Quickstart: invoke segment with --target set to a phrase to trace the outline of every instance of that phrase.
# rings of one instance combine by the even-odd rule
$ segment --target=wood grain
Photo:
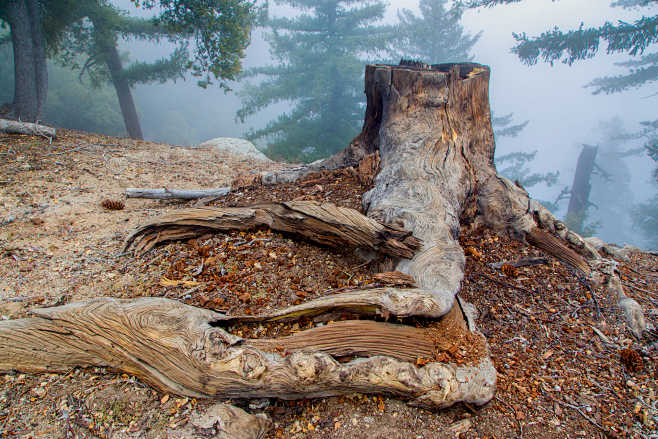
[[[129,373],[167,392],[198,398],[232,398],[275,397],[290,399],[328,396],[356,392],[392,394],[407,399],[412,403],[432,407],[445,407],[459,401],[481,404],[492,398],[495,385],[495,371],[487,355],[474,365],[445,364],[434,362],[418,367],[408,361],[378,355],[340,363],[328,353],[297,351],[284,356],[259,349],[248,341],[228,333],[213,323],[221,320],[222,315],[211,311],[192,307],[168,299],[148,298],[129,300],[103,298],[59,307],[36,310],[33,318],[0,322],[0,370],[19,370],[29,372],[62,372],[76,366],[103,366]]]
[[[342,248],[358,248],[374,250],[388,255],[410,259],[421,243],[411,233],[401,229],[380,224],[353,209],[342,207],[329,203],[320,203],[312,201],[292,201],[283,203],[272,203],[242,208],[198,208],[181,210],[158,218],[139,227],[128,236],[126,243],[126,249],[134,245],[136,253],[140,254],[149,250],[159,243],[172,240],[192,238],[210,232],[236,230],[246,230],[265,226],[277,231],[297,234],[319,244]]]

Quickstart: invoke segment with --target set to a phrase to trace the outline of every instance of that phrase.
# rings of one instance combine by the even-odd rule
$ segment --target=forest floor
[[[139,259],[121,252],[126,233],[149,218],[196,203],[132,199],[124,200],[125,187],[206,188],[228,186],[236,175],[285,166],[215,151],[192,149],[62,130],[56,140],[16,135],[0,135],[0,315],[3,320],[26,317],[31,309],[102,296],[121,297],[162,296],[229,313],[254,313],[307,300],[333,289],[363,286],[370,283],[376,267],[348,254],[267,230],[221,234],[160,246]],[[355,394],[339,397],[293,401],[229,401],[251,412],[265,412],[275,423],[268,437],[277,438],[543,438],[604,437],[655,438],[658,421],[658,353],[654,339],[635,340],[625,328],[614,298],[602,287],[589,288],[568,267],[524,244],[481,230],[464,230],[460,239],[468,258],[461,297],[475,305],[480,314],[475,323],[487,338],[499,377],[495,399],[481,408],[462,404],[438,412],[409,406],[403,401],[386,396]],[[164,394],[127,375],[100,368],[74,369],[65,374],[0,373],[0,438],[60,438],[64,437],[133,438],[163,438],[184,427],[193,411],[201,411],[212,402]],[[246,188],[209,203],[218,206],[237,206],[263,201],[316,199],[360,209],[360,196],[366,190],[351,173],[345,170],[310,176],[297,184]],[[658,324],[658,257],[639,251],[618,262],[626,294],[640,303],[650,324]],[[490,264],[530,257],[546,257],[546,263],[503,272]],[[209,257],[218,259],[227,270],[219,278],[197,268]],[[108,210],[100,205],[106,199],[125,202],[122,210]]]

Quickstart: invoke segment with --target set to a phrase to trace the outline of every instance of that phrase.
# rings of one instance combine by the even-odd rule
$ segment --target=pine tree
[[[557,60],[569,65],[579,60],[589,59],[599,54],[602,42],[606,43],[605,53],[609,54],[620,53],[629,55],[635,59],[619,63],[616,65],[630,68],[626,74],[616,76],[597,78],[587,85],[594,88],[594,93],[612,93],[642,86],[658,80],[658,52],[646,53],[648,49],[658,42],[658,14],[644,16],[630,23],[619,20],[615,22],[607,22],[601,26],[586,28],[582,25],[576,30],[563,31],[556,27],[536,37],[530,37],[525,33],[513,34],[518,44],[512,49],[525,64],[535,65],[540,59],[553,65]],[[611,3],[612,6],[630,9],[655,11],[658,0],[618,0]],[[515,3],[522,0],[472,0],[466,4],[471,7],[493,6],[498,4]]]
[[[17,107],[17,115],[26,114],[32,118],[41,112],[47,88],[47,77],[45,67],[45,45],[49,54],[58,54],[61,63],[81,69],[81,74],[88,73],[94,83],[111,82],[115,88],[130,137],[141,138],[141,130],[130,88],[136,84],[155,81],[164,81],[183,75],[187,70],[201,78],[200,85],[204,86],[216,79],[223,88],[228,88],[228,80],[234,80],[241,69],[241,59],[249,42],[251,28],[256,18],[255,0],[133,0],[136,6],[148,9],[157,9],[159,13],[154,19],[143,19],[132,17],[111,4],[109,0],[22,0],[18,2],[0,2],[0,25],[3,19],[9,23],[14,47],[16,75],[21,72],[21,80],[15,81],[17,91],[14,100]],[[125,68],[117,46],[120,37],[153,40],[167,39],[177,44],[177,48],[170,57],[151,63],[136,62]],[[7,7],[5,3],[12,5],[35,5],[39,10],[29,16],[31,26],[18,26],[25,23],[22,10]],[[87,58],[85,62],[77,64],[83,54]],[[33,41],[32,47],[26,47],[25,41]]]
[[[632,58],[615,65],[628,68],[625,74],[596,78],[586,85],[592,88],[594,94],[619,92],[634,88],[643,87],[658,81],[658,52],[652,50],[658,42],[658,16],[655,12],[658,0],[616,0],[610,4],[615,7],[642,11],[647,14],[632,22],[627,22],[620,20],[606,22],[602,26],[585,28],[582,24],[578,29],[566,31],[555,28],[536,37],[529,37],[525,33],[513,34],[518,44],[512,49],[525,64],[534,65],[540,60],[553,64],[558,61],[571,65],[576,61],[588,59],[598,55],[604,42],[606,54],[626,54]],[[635,206],[632,213],[634,224],[645,232],[653,246],[657,246],[658,242],[655,238],[658,234],[658,195],[651,200]],[[656,132],[658,120],[642,122],[644,129],[638,134],[647,138],[645,148],[651,159],[658,160],[658,144]],[[465,2],[467,7],[479,7],[521,2],[523,0],[470,0]]]
[[[413,12],[407,9],[398,12],[399,23],[399,39],[395,42],[398,49],[398,55],[402,57],[422,60],[430,64],[469,61],[473,57],[468,53],[481,36],[481,32],[472,36],[466,33],[460,23],[464,11],[458,4],[448,8],[449,0],[419,0],[420,15],[416,16]]]
[[[391,29],[376,24],[383,16],[385,8],[379,0],[287,0],[276,2],[294,7],[303,12],[293,18],[273,18],[267,23],[271,30],[269,36],[270,52],[276,63],[271,66],[256,68],[248,72],[248,76],[264,78],[260,84],[246,86],[243,95],[243,106],[238,112],[238,118],[243,121],[260,110],[278,102],[291,103],[292,109],[268,123],[266,127],[249,133],[249,139],[265,139],[268,144],[267,153],[271,158],[310,161],[327,156],[344,148],[359,131],[363,116],[364,99],[363,88],[363,56],[375,54],[384,48]]]
[[[495,157],[495,162],[499,173],[512,181],[516,182],[526,189],[528,189],[538,184],[543,183],[550,187],[556,184],[559,176],[559,171],[543,173],[531,173],[528,164],[534,160],[537,152],[537,150],[530,152],[525,152],[519,151],[501,155]],[[499,144],[500,139],[506,137],[517,137],[528,124],[528,120],[517,124],[513,124],[513,112],[503,116],[492,116],[492,123],[496,140],[496,144]],[[556,211],[558,201],[552,202],[541,200],[540,202],[551,211]]]

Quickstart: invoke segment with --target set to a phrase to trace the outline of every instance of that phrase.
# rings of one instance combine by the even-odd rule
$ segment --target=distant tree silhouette
[[[249,133],[249,139],[266,139],[268,143],[267,153],[270,157],[298,161],[309,161],[328,156],[344,148],[359,131],[363,118],[364,99],[363,88],[363,66],[367,56],[376,54],[383,50],[392,33],[392,28],[375,24],[383,17],[385,6],[380,0],[327,0],[319,2],[314,0],[288,0],[279,2],[289,5],[303,12],[293,18],[273,18],[268,21],[270,52],[275,61],[274,65],[251,69],[246,76],[264,78],[260,84],[247,86],[243,94],[243,105],[236,115],[243,121],[262,109],[279,102],[286,102],[292,104],[292,109],[268,123],[266,127]]]
[[[480,37],[481,31],[475,35],[467,34],[460,23],[463,12],[463,8],[446,0],[421,0],[419,4],[420,14],[418,16],[406,8],[398,12],[399,24],[395,47],[397,57],[419,59],[431,64],[451,62],[464,62],[472,59],[470,51]]]

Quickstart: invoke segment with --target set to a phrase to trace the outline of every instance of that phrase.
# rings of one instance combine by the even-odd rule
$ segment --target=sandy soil
[[[320,248],[303,241],[264,230],[245,235],[228,234],[161,246],[140,259],[121,252],[127,232],[150,217],[194,203],[123,199],[125,187],[209,188],[227,186],[236,175],[284,166],[209,150],[189,149],[63,130],[53,143],[38,137],[0,135],[0,315],[3,319],[24,318],[31,308],[56,305],[93,297],[164,296],[227,312],[253,312],[309,299],[327,289],[348,288],[368,282],[378,264],[365,265],[351,255]],[[230,401],[250,411],[267,413],[275,423],[269,438],[383,438],[624,437],[647,438],[656,433],[658,394],[655,339],[634,340],[621,322],[618,308],[602,288],[589,289],[569,269],[549,257],[544,264],[503,272],[488,264],[544,254],[484,230],[464,231],[461,240],[468,256],[462,296],[479,309],[478,326],[487,337],[499,376],[497,397],[484,407],[460,405],[441,411],[422,410],[385,396],[355,394],[343,397],[296,401]],[[191,413],[211,403],[159,393],[132,377],[96,368],[72,370],[65,375],[0,373],[0,437],[43,438],[79,437],[122,438],[163,438],[185,425]],[[327,200],[357,208],[364,188],[347,172],[308,177],[303,183],[266,188],[247,188],[210,204],[226,206],[295,199]],[[655,325],[658,315],[658,259],[639,252],[626,261],[619,261],[626,293],[642,304],[649,322]],[[205,258],[222,254],[231,261],[220,283],[193,269]],[[126,202],[122,210],[105,210],[100,204],[106,199]],[[195,287],[167,284],[163,279],[194,282]],[[247,289],[238,280],[247,279],[256,287]],[[610,339],[606,344],[593,327]]]

